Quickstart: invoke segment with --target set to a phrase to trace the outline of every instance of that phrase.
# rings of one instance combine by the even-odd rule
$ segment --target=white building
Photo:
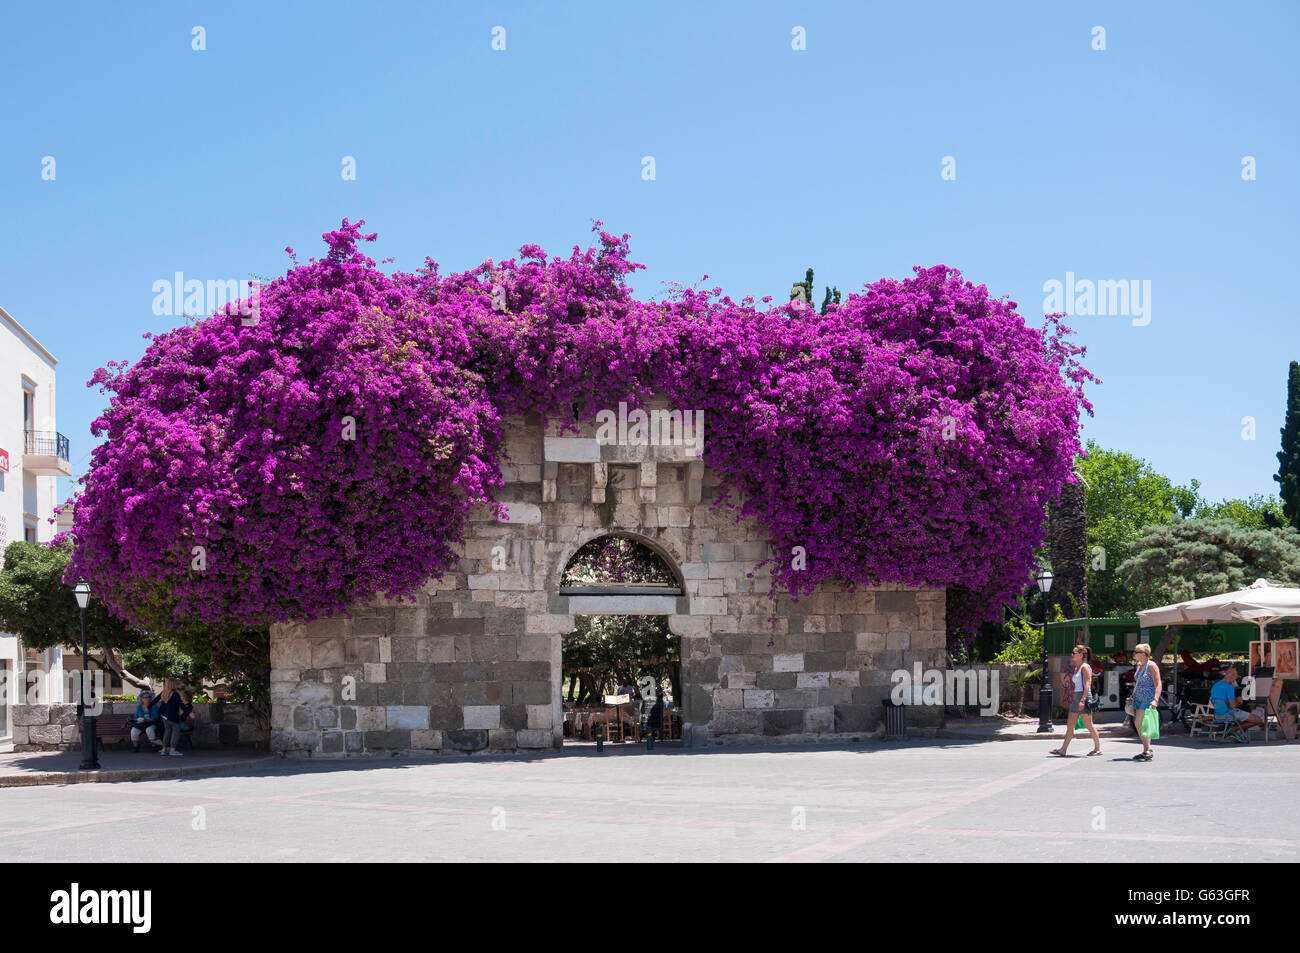
[[[5,310],[0,307],[0,560],[4,549],[11,541],[47,542],[58,532],[51,520],[57,501],[57,477],[71,475],[69,441],[57,431],[55,411],[55,358]],[[13,634],[0,632],[0,668],[8,688],[0,705],[0,741],[11,735],[8,707],[22,698],[15,698],[15,689],[26,685],[27,670],[43,669],[48,675],[45,701],[62,701],[62,652],[56,648],[29,659]]]

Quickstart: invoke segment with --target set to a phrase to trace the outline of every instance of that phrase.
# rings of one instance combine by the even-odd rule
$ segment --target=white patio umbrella
[[[1265,628],[1268,624],[1292,617],[1300,617],[1300,588],[1277,586],[1264,579],[1258,579],[1248,587],[1234,591],[1138,612],[1140,626],[1209,624],[1216,622],[1247,621],[1257,624],[1260,629],[1261,641],[1265,639]]]
[[[1142,611],[1137,614],[1142,627],[1161,625],[1202,625],[1218,622],[1245,621],[1259,625],[1261,643],[1266,640],[1265,628],[1269,624],[1293,617],[1300,618],[1300,588],[1277,586],[1264,579],[1257,579],[1253,584],[1243,589]],[[1175,656],[1174,683],[1176,692],[1177,660]]]

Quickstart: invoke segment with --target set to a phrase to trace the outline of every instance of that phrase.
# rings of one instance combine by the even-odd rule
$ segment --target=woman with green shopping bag
[[[1162,690],[1161,676],[1158,664],[1151,660],[1151,646],[1147,643],[1139,643],[1134,650],[1136,666],[1132,700],[1134,712],[1134,723],[1143,744],[1143,752],[1134,756],[1134,760],[1148,762],[1154,758],[1150,748],[1150,740],[1159,737],[1159,719],[1157,702]]]
[[[1094,747],[1087,756],[1101,756],[1100,736],[1093,723],[1093,713],[1098,709],[1098,697],[1091,689],[1092,670],[1090,649],[1083,645],[1075,645],[1070,660],[1070,671],[1062,673],[1062,696],[1067,712],[1066,731],[1063,743],[1059,748],[1051,750],[1050,754],[1065,757],[1076,730],[1076,717],[1081,721],[1091,737]]]

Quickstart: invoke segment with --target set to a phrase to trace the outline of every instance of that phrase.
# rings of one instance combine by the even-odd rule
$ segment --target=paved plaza
[[[1136,742],[1108,740],[1103,757],[1085,758],[1086,745],[1076,744],[1069,759],[1048,757],[1045,743],[935,740],[824,748],[643,748],[571,749],[558,756],[336,762],[272,760],[208,776],[0,789],[0,852],[10,861],[70,860],[123,863],[181,852],[210,861],[589,861],[604,858],[666,862],[725,861],[1110,861],[1147,856],[1154,861],[1293,861],[1300,857],[1300,826],[1290,805],[1300,774],[1300,749],[1292,745],[1221,746],[1180,740],[1159,746],[1152,764],[1132,763]]]

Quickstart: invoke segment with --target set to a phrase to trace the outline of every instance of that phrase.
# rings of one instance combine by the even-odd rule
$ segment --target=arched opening
[[[669,630],[668,617],[682,588],[673,560],[639,537],[618,533],[596,537],[579,548],[565,565],[560,582],[560,593],[575,597],[574,628],[562,637],[561,697],[565,743],[595,743],[597,734],[614,742],[639,740],[650,731],[663,741],[680,737],[681,639]]]
[[[626,533],[609,533],[590,540],[579,548],[566,563],[560,581],[560,594],[628,594],[647,593],[680,594],[682,581],[674,561],[667,553],[647,539]]]

